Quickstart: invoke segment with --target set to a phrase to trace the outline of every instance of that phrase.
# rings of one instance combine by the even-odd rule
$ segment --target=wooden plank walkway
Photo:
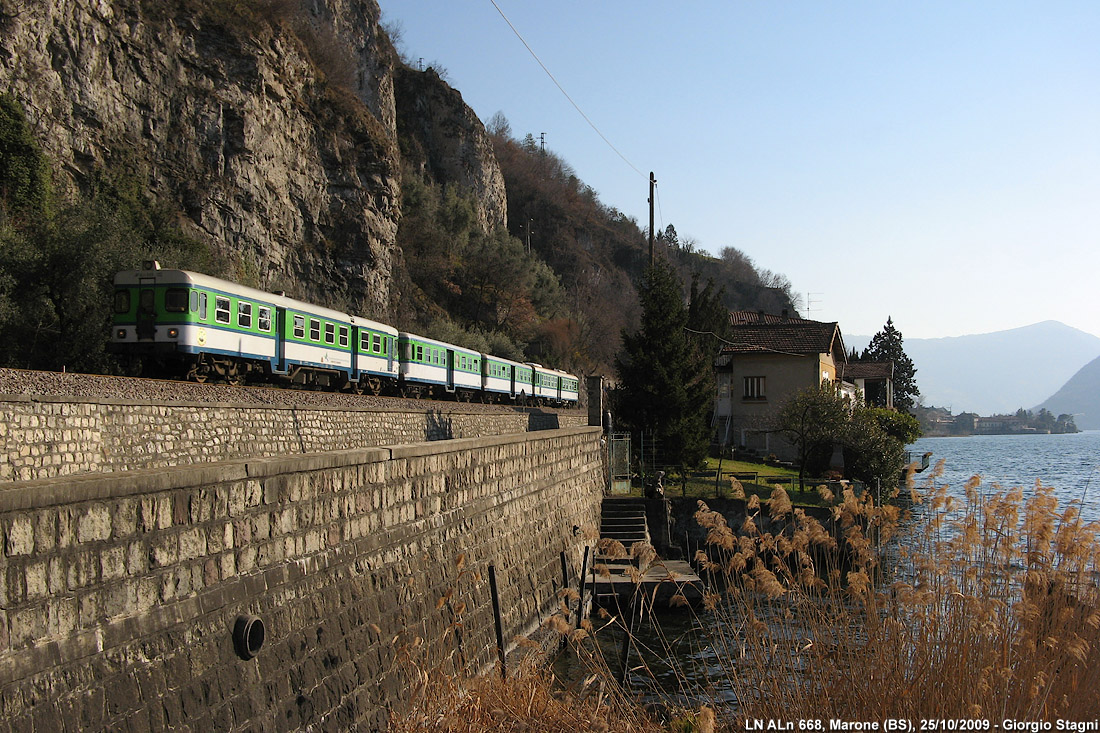
[[[680,595],[692,606],[701,604],[704,588],[703,583],[686,561],[657,559],[641,574],[640,583],[635,582],[628,567],[611,565],[607,566],[608,576],[600,573],[599,562],[587,578],[594,590],[594,603],[595,607],[627,608],[636,590],[644,595],[647,605],[657,612],[675,606],[670,603],[673,596]]]

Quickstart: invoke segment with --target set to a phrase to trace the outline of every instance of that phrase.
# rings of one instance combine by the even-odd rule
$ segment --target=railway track
[[[424,411],[452,409],[459,403],[444,401],[317,391],[256,385],[234,386],[230,385],[132,377],[0,368],[0,395],[16,395],[90,399],[118,399],[132,401],[197,402],[340,408],[346,409],[379,408]],[[525,408],[512,405],[492,405],[473,402],[460,404],[463,411],[506,411],[527,410],[572,412],[550,408]]]

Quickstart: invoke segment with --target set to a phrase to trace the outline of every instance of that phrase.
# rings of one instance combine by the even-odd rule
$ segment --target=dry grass
[[[579,632],[560,628],[590,663],[592,674],[571,688],[561,689],[547,672],[531,669],[509,681],[481,680],[466,684],[461,694],[429,696],[437,703],[446,696],[449,704],[422,710],[414,724],[402,721],[395,730],[640,730],[745,730],[747,720],[857,720],[986,719],[995,728],[1004,719],[1033,722],[1100,719],[1100,602],[1098,525],[1081,521],[1076,501],[1061,511],[1051,489],[1037,484],[1027,501],[1021,489],[984,488],[977,477],[952,495],[947,486],[936,486],[942,465],[920,490],[911,486],[913,509],[875,505],[869,496],[835,496],[832,525],[824,526],[793,506],[780,488],[765,502],[749,497],[749,516],[736,528],[700,501],[696,519],[708,532],[706,547],[695,559],[711,584],[698,619],[706,628],[698,644],[708,645],[707,670],[682,669],[682,659],[669,662],[683,674],[735,695],[737,706],[696,705],[695,711],[673,713],[663,727],[617,689],[597,642],[600,636],[619,637],[623,615],[596,617]]]
[[[430,686],[431,694],[424,696],[415,712],[391,721],[391,731],[425,733],[443,731],[454,733],[481,733],[487,731],[516,731],[577,733],[583,731],[626,733],[636,731],[643,733],[663,730],[644,711],[627,700],[612,683],[594,676],[571,688],[561,689],[547,670],[529,665],[519,673],[503,681],[495,675],[469,681],[465,686],[457,685],[453,679],[441,678]]]

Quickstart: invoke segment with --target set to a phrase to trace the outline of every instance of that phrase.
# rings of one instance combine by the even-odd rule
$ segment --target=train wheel
[[[372,395],[377,396],[381,394],[382,388],[382,382],[380,378],[376,377],[369,377],[366,381],[366,387]]]
[[[204,360],[195,364],[188,372],[185,378],[189,381],[193,381],[197,383],[206,383],[209,379],[213,371],[209,363]]]

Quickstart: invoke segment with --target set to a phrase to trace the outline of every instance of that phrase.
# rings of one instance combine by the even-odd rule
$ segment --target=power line
[[[643,173],[620,152],[585,113],[558,81],[498,5],[496,0],[489,0],[498,12],[540,66],[561,92],[588,124],[613,151],[631,168],[641,176],[646,177]]]

